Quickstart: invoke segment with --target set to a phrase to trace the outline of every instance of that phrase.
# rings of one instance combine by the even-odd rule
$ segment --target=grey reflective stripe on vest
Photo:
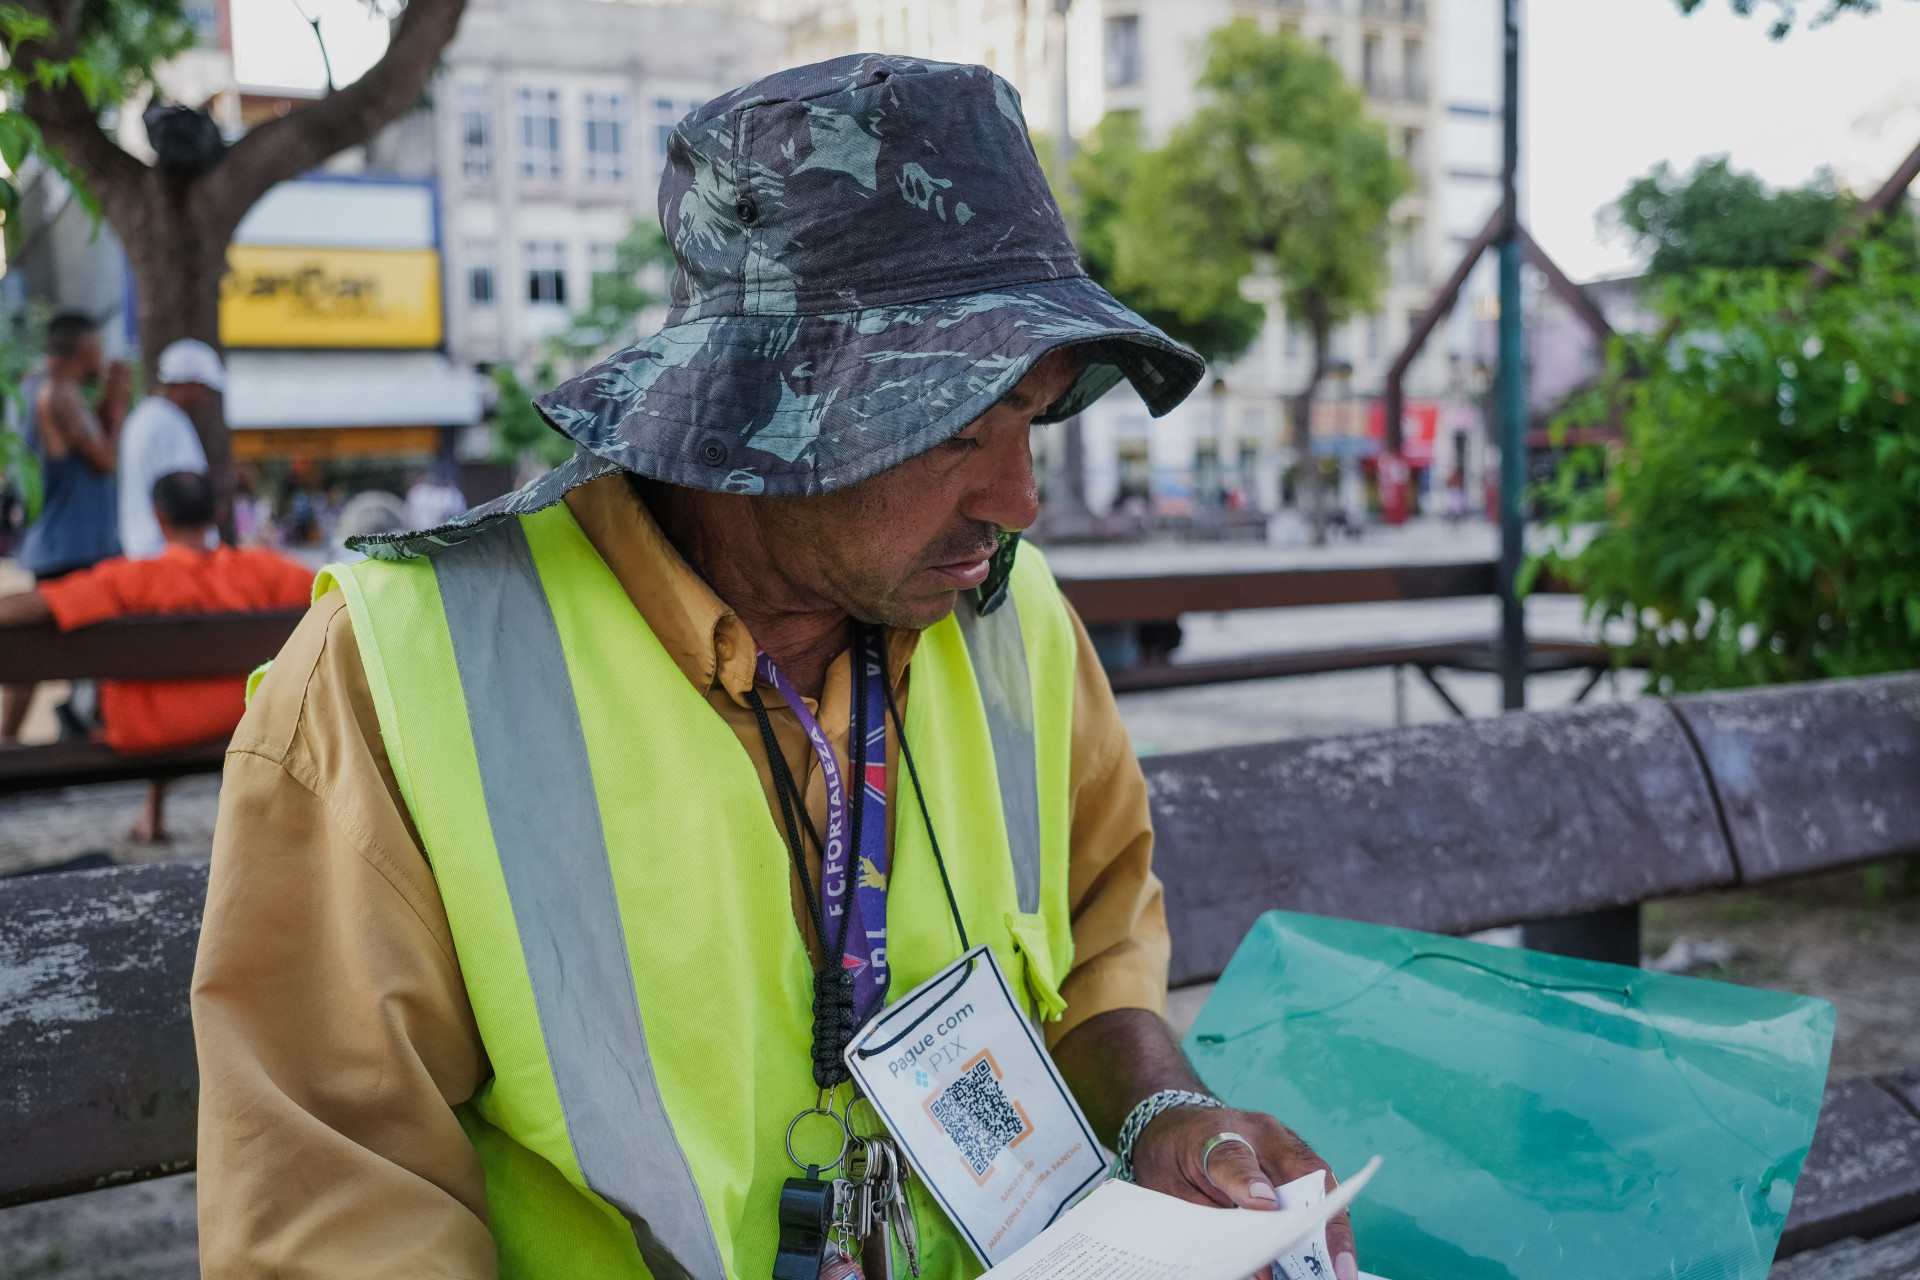
[[[1020,910],[1029,913],[1039,911],[1041,854],[1040,818],[1034,731],[1035,720],[1026,653],[1015,601],[1009,596],[1001,606],[982,617],[975,612],[970,593],[963,593],[956,609],[986,711]]]
[[[705,1205],[659,1096],[644,1033],[577,706],[554,619],[518,518],[510,518],[484,534],[437,553],[432,560],[452,638],[488,813],[531,982],[547,1054],[573,1149],[588,1186],[628,1218],[645,1264],[658,1280],[726,1280]]]

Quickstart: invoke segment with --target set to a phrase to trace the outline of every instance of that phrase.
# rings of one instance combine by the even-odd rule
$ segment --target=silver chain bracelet
[[[1138,1138],[1150,1122],[1168,1110],[1185,1106],[1208,1108],[1220,1108],[1226,1106],[1222,1101],[1210,1095],[1193,1091],[1169,1089],[1159,1091],[1145,1098],[1130,1111],[1119,1131],[1117,1155],[1108,1178],[1130,1182],[1134,1181],[1133,1152]]]

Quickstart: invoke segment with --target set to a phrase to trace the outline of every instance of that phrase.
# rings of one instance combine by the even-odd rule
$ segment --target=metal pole
[[[1503,0],[1504,20],[1503,194],[1504,224],[1499,240],[1499,338],[1498,405],[1500,452],[1499,498],[1501,541],[1498,581],[1502,604],[1501,659],[1503,707],[1510,710],[1524,707],[1528,654],[1524,608],[1514,589],[1523,553],[1522,499],[1526,480],[1526,404],[1521,304],[1521,270],[1523,250],[1519,234],[1516,180],[1520,102],[1518,0]]]

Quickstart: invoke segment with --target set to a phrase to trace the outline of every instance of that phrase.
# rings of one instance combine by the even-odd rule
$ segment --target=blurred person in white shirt
[[[225,391],[227,374],[217,353],[205,343],[191,338],[174,341],[162,350],[157,365],[158,388],[133,408],[122,429],[118,455],[119,490],[118,507],[122,552],[129,559],[150,559],[161,555],[167,543],[156,518],[151,495],[153,484],[163,475],[181,472],[205,473],[208,465],[190,414],[210,398]]]
[[[408,528],[415,530],[432,528],[456,518],[465,512],[467,504],[462,493],[454,482],[453,471],[443,464],[433,475],[422,473],[414,478],[405,498]]]

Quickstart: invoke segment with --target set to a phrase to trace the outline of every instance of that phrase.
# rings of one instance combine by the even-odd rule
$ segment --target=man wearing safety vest
[[[229,753],[192,1001],[200,1061],[199,1205],[205,1276],[724,1277],[974,1276],[1105,1175],[1103,1144],[1139,1184],[1203,1204],[1276,1209],[1278,1187],[1327,1167],[1281,1123],[1208,1097],[1162,1020],[1168,951],[1143,778],[1089,639],[1021,530],[1037,515],[1029,428],[1074,415],[1125,377],[1157,416],[1191,392],[1203,363],[1086,278],[1036,160],[1014,90],[986,69],[867,54],[783,72],[709,102],[675,128],[658,208],[677,259],[666,326],[535,402],[577,454],[528,486],[434,530],[361,540],[368,559],[321,573],[312,611],[255,688]],[[1358,1275],[1344,1215],[1328,1230],[1335,1276]]]

